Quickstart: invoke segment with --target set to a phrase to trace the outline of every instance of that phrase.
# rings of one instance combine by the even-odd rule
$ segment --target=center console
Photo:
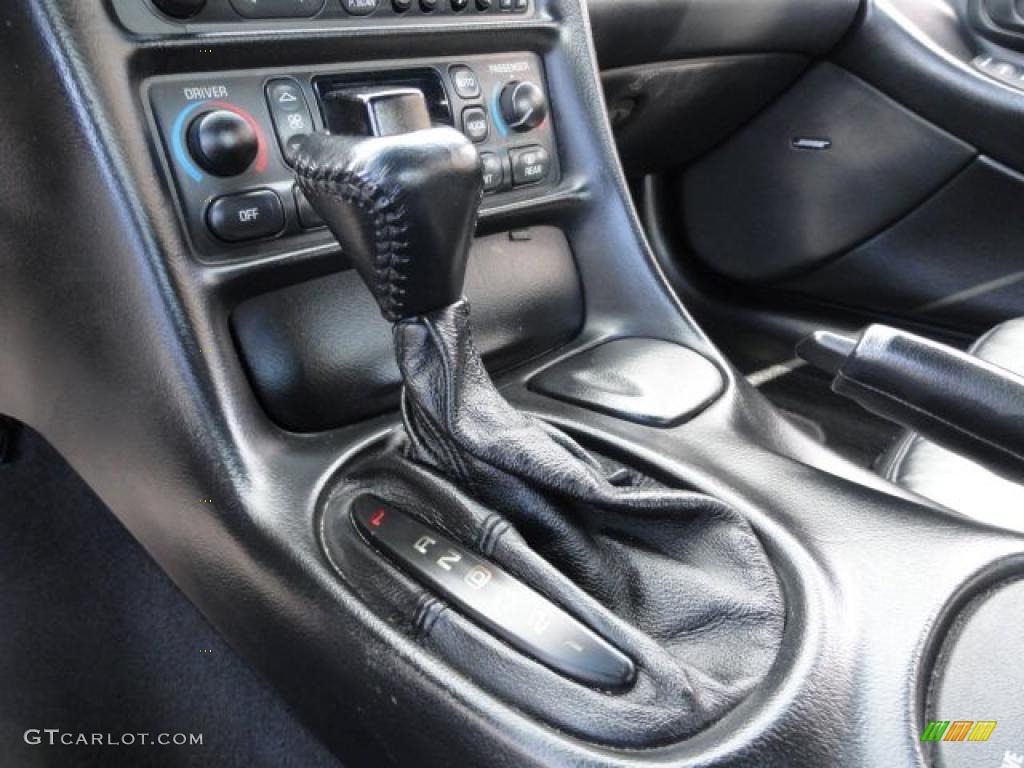
[[[782,416],[730,366],[689,315],[659,268],[666,233],[642,226],[615,154],[592,46],[587,5],[579,0],[106,0],[28,0],[9,5],[5,35],[22,76],[0,82],[10,110],[0,111],[10,178],[23,180],[4,205],[0,404],[49,439],[212,623],[347,765],[728,766],[929,765],[941,757],[919,740],[930,718],[1001,718],[998,712],[942,711],[973,647],[975,630],[943,643],[975,595],[1002,590],[1024,563],[1022,537],[958,518],[845,461]],[[414,200],[401,197],[424,158],[452,170],[413,138],[386,139],[403,110],[358,118],[353,101],[412,91],[423,97],[416,128],[479,165],[479,206],[472,211],[437,184]],[[430,322],[397,311],[409,260],[458,233],[465,226],[467,307],[429,308]],[[377,174],[361,202],[342,183],[352,167]],[[454,261],[415,265],[432,285]],[[414,207],[417,237],[401,237]],[[407,178],[380,160],[395,156]]]

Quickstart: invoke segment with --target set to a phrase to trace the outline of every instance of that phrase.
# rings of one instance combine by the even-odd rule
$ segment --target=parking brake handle
[[[836,393],[848,397],[872,413],[917,432],[930,441],[974,461],[1015,482],[1024,482],[1024,377],[943,344],[882,325],[870,325],[857,340],[820,330],[798,343],[795,354],[807,362],[836,376],[831,387]]]

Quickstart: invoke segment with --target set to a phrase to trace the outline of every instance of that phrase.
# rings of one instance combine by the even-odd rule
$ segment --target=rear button
[[[213,202],[207,211],[207,223],[214,235],[227,242],[241,242],[273,236],[283,229],[285,222],[284,210],[280,200],[272,190],[258,190],[247,193],[222,197]]]
[[[342,5],[349,14],[357,16],[364,16],[373,13],[377,7],[377,0],[342,0]]]
[[[546,178],[550,169],[550,155],[542,146],[530,146],[524,148],[514,149],[510,151],[513,185],[520,186],[537,183]]]

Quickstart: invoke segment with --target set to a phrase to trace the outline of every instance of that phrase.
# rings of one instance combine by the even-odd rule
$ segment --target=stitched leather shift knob
[[[393,322],[446,307],[461,299],[467,259],[483,189],[482,171],[478,154],[469,140],[451,127],[436,127],[396,135],[373,137],[315,134],[305,139],[296,156],[295,172],[299,185],[312,206],[321,215],[376,298],[386,319]]]

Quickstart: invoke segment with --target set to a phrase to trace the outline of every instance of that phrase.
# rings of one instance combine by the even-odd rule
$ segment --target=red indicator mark
[[[372,526],[376,527],[380,527],[380,526],[384,520],[387,511],[381,508],[375,511],[375,512],[371,517],[369,521]]]

